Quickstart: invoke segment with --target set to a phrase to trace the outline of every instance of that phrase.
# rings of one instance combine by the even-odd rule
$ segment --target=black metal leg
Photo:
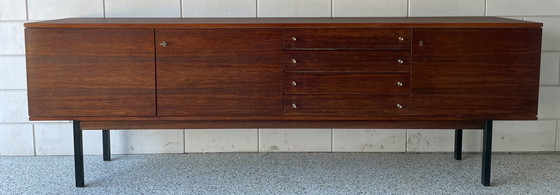
[[[487,120],[483,132],[483,139],[482,160],[482,181],[481,181],[484,186],[490,186],[491,170],[491,163],[492,141],[492,131],[493,121],[491,120]]]
[[[110,130],[102,130],[103,149],[103,161],[109,161],[111,160],[111,156],[110,139]]]
[[[455,141],[454,154],[454,158],[457,160],[462,160],[462,146],[463,130],[461,129],[456,129],[455,132]]]
[[[73,121],[74,148],[75,166],[75,173],[76,187],[84,187],[84,167],[83,148],[83,141],[82,132],[80,124],[80,121]]]

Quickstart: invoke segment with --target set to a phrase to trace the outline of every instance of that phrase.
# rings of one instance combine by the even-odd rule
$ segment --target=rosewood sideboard
[[[195,19],[145,18],[73,18],[29,23],[25,24],[29,112],[30,120],[73,120],[76,186],[84,187],[84,179],[82,130],[103,130],[104,161],[110,160],[110,129],[265,128],[408,128],[455,129],[455,158],[461,160],[462,129],[483,129],[482,170],[482,185],[490,185],[492,120],[535,120],[537,113],[540,65],[542,24],[538,23],[493,17],[411,17],[407,18],[239,18],[235,19],[199,18]]]

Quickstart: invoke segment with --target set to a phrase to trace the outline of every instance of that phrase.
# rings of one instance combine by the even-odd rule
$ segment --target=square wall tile
[[[537,15],[541,16],[546,15],[558,15],[560,12],[560,0],[487,0],[487,16],[524,16]]]
[[[114,154],[133,154],[156,153],[184,153],[184,131],[179,129],[175,130],[165,129],[167,130],[111,130],[111,147]]]
[[[22,22],[0,22],[0,55],[22,55],[25,53],[24,44],[25,46],[24,35],[24,28]]]
[[[25,20],[27,19],[26,12],[26,1],[24,0],[4,0],[0,1],[0,20]]]
[[[333,17],[406,17],[408,9],[408,0],[333,0]]]
[[[256,17],[256,7],[257,5],[256,0],[183,0],[182,7],[183,5],[183,17]]]
[[[26,71],[25,56],[0,56],[0,89],[26,89]]]
[[[258,17],[331,17],[331,0],[258,0]]]
[[[0,155],[34,155],[33,130],[32,124],[0,124]]]
[[[34,124],[35,128],[35,133],[36,151],[37,155],[74,155],[73,144],[73,126],[71,122],[66,123],[38,123]],[[84,154],[102,154],[102,140],[101,131],[87,130],[83,132],[83,144]]]
[[[410,0],[410,5],[409,16],[484,16],[485,0],[467,0],[469,1],[461,0]]]
[[[404,129],[333,129],[333,152],[406,152],[406,130]]]
[[[436,130],[416,129],[414,130],[407,130],[407,151],[412,152],[450,152],[454,151],[454,146],[455,130]],[[468,152],[477,152],[481,151],[481,146],[482,130],[463,130],[463,151]]]
[[[557,86],[560,84],[559,82],[560,68],[560,52],[543,52],[541,56],[541,64],[540,81],[540,85]]]
[[[0,122],[28,122],[28,118],[27,95],[25,90],[16,90],[14,91],[0,91]]]
[[[560,17],[524,17],[525,20],[530,21],[539,22],[543,23],[542,42],[542,50],[548,51],[553,50],[560,50]]]
[[[539,89],[538,116],[539,119],[559,119],[560,117],[560,87],[540,87]]]
[[[29,20],[44,20],[57,19],[71,17],[103,17],[104,11],[104,0],[28,0],[28,10]]]
[[[189,129],[185,131],[185,152],[188,153],[211,152],[258,152],[258,129]]]
[[[331,152],[331,129],[259,129],[259,151],[262,152]]]
[[[493,143],[493,151],[555,151],[556,137],[556,120],[543,120],[539,121],[498,121],[494,122]]]
[[[105,5],[106,17],[176,17],[174,18],[180,17],[181,11],[180,0],[105,0]]]

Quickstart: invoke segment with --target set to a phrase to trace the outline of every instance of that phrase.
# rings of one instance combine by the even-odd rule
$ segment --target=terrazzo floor
[[[464,154],[464,160],[460,161],[454,160],[451,153],[234,153],[180,154],[114,155],[112,162],[103,162],[101,155],[85,156],[85,188],[74,188],[73,156],[0,156],[0,194],[560,194],[560,153],[546,153],[493,154],[492,186],[486,188],[480,184],[481,154]]]

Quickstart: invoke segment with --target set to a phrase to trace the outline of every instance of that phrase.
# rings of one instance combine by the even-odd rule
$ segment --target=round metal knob
[[[298,106],[294,103],[290,106],[292,106],[292,108],[296,109],[297,107]]]
[[[168,43],[165,41],[163,41],[163,42],[158,45],[160,45],[164,47],[166,47]]]
[[[296,81],[293,81],[291,82],[292,86],[296,86],[297,85]]]
[[[399,42],[400,41],[404,41],[404,38],[402,37],[398,37]]]
[[[295,59],[293,59],[291,60],[293,64],[296,64],[297,62],[297,60]]]
[[[292,41],[296,41],[298,39],[296,37],[292,37],[291,39]]]
[[[397,61],[399,64],[403,64],[405,62],[401,59],[399,59]]]
[[[402,109],[404,107],[400,104],[395,105],[398,107],[396,108]]]
[[[403,83],[399,81],[400,82],[395,83],[397,84],[397,86],[401,87],[399,86],[403,86]]]

